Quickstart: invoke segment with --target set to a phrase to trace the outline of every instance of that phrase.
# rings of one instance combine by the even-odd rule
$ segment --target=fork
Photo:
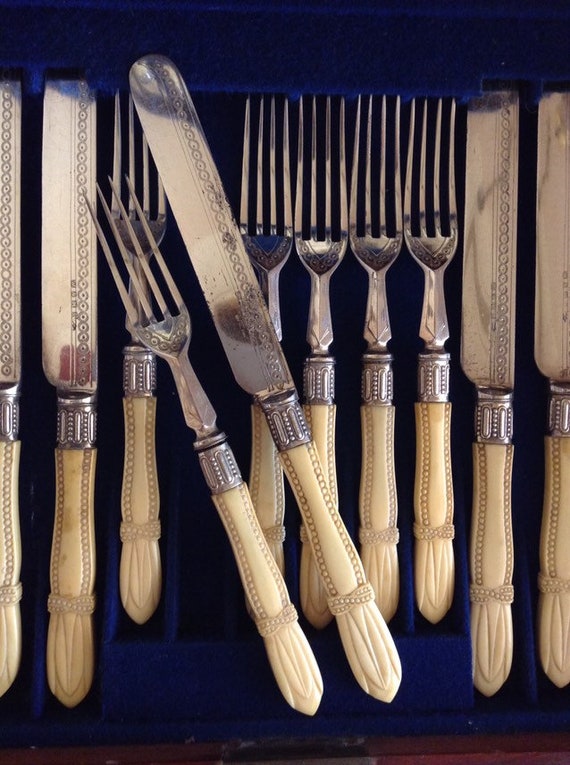
[[[410,126],[404,198],[404,235],[407,248],[424,272],[425,284],[420,336],[424,342],[424,351],[418,358],[418,401],[415,405],[416,427],[416,462],[414,504],[415,517],[414,534],[416,539],[414,564],[416,599],[420,611],[432,624],[440,621],[451,605],[454,588],[453,520],[454,508],[450,439],[451,405],[449,401],[449,354],[445,350],[445,343],[449,336],[444,294],[444,272],[456,252],[458,232],[454,173],[455,100],[451,101],[448,120],[449,142],[447,148],[442,145],[442,99],[437,102],[435,133],[433,140],[433,209],[428,222],[426,199],[426,173],[428,101],[424,99],[421,128],[418,181],[414,184],[415,140],[415,101],[411,103]],[[447,213],[446,229],[442,227],[442,216],[440,200],[441,148],[447,149]]]
[[[392,359],[387,347],[391,334],[386,292],[386,273],[400,252],[403,240],[399,151],[400,129],[400,99],[396,99],[388,114],[387,97],[382,97],[379,117],[373,116],[374,100],[370,95],[366,117],[366,140],[364,150],[360,149],[362,98],[358,99],[355,132],[350,204],[349,231],[351,249],[368,274],[369,283],[364,332],[367,348],[362,358],[361,410],[362,460],[359,498],[361,558],[369,580],[374,588],[378,607],[387,622],[391,619],[397,608],[399,597],[399,572],[396,546],[398,541],[397,517],[398,511],[394,462],[394,421]],[[376,190],[372,175],[372,154],[373,126],[378,121],[379,126],[379,160],[373,164],[377,175],[378,203],[376,209],[372,209],[372,186]],[[387,121],[389,116],[394,127],[393,168],[387,185]]]
[[[189,313],[161,254],[146,216],[136,198],[132,184],[126,179],[136,216],[133,220],[121,202],[119,189],[112,183],[112,190],[132,246],[126,248],[125,237],[98,187],[98,196],[138,301],[138,306],[126,287],[103,231],[91,206],[98,237],[135,335],[139,342],[168,362],[174,378],[187,425],[196,432],[195,448],[202,471],[231,544],[251,613],[264,643],[277,684],[290,705],[305,714],[314,715],[322,695],[322,679],[312,651],[299,624],[296,610],[290,600],[284,580],[274,560],[254,511],[247,486],[242,480],[239,469],[225,435],[216,425],[216,414],[193,370],[188,356],[191,328]],[[149,249],[159,270],[156,278],[150,266]],[[156,281],[158,276],[169,294],[164,294]],[[141,274],[149,288],[148,295]]]
[[[139,624],[146,622],[155,611],[160,599],[162,574],[158,541],[160,537],[159,498],[155,448],[156,387],[156,360],[154,354],[140,342],[133,328],[131,318],[127,316],[126,326],[131,335],[131,341],[123,350],[123,399],[125,450],[121,500],[122,520],[120,531],[122,546],[120,565],[120,589],[123,606],[131,618]],[[142,139],[142,176],[144,216],[158,244],[162,240],[166,227],[165,195],[159,178],[157,178],[157,216],[151,219],[149,149],[143,134]],[[121,188],[121,145],[122,141],[120,99],[117,92],[115,102],[115,121],[113,167],[113,180],[116,187]],[[135,185],[135,134],[133,101],[129,97],[128,114],[128,176]],[[112,195],[111,212],[126,248],[134,258],[135,253],[126,222],[121,216],[117,199]],[[152,253],[150,244],[145,237],[141,221],[137,220],[130,196],[128,200],[128,215],[146,257]],[[144,284],[144,279],[135,258],[135,268]],[[137,306],[137,297],[133,294],[133,302]]]
[[[334,505],[338,508],[338,500],[335,458],[335,434],[336,406],[334,402],[334,357],[328,354],[333,338],[329,293],[330,278],[345,254],[348,237],[348,222],[345,150],[345,114],[344,99],[340,99],[338,110],[338,149],[333,153],[331,96],[326,99],[324,125],[324,168],[319,160],[317,147],[322,131],[322,120],[317,120],[317,99],[313,96],[310,131],[310,187],[305,190],[304,99],[300,100],[299,117],[297,178],[294,225],[294,233],[297,252],[311,279],[311,291],[307,335],[311,353],[304,363],[304,389],[305,411],[322,464]],[[314,627],[323,628],[333,618],[327,604],[327,597],[311,552],[306,532],[302,526],[301,533],[302,546],[300,576],[300,593],[303,612]],[[323,175],[319,170],[324,170],[324,217],[320,219],[317,214],[318,177]],[[333,171],[337,175],[338,196],[333,200]],[[334,213],[337,230],[333,230],[333,208]],[[307,209],[309,213],[308,227],[305,223]]]
[[[279,275],[291,251],[293,238],[290,181],[288,107],[287,98],[283,103],[282,132],[282,160],[278,163],[277,152],[276,103],[275,96],[271,96],[269,122],[269,139],[265,125],[265,96],[259,98],[257,142],[251,127],[251,97],[248,96],[245,110],[240,215],[240,230],[247,253],[258,274],[277,336],[281,341],[282,333],[279,300]],[[265,417],[259,405],[253,404],[251,408],[252,436],[252,451],[249,484],[252,501],[270,547],[282,573],[284,569],[283,543],[285,538],[284,517],[285,504],[283,475],[278,454]],[[250,167],[256,167],[255,180],[250,181]],[[250,210],[255,209],[255,219],[250,221]],[[265,172],[268,159],[269,173]]]

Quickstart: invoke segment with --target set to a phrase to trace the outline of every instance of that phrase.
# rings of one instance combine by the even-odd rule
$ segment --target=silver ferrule
[[[311,442],[311,434],[296,392],[287,391],[286,393],[264,399],[256,399],[264,413],[273,439],[279,451],[284,451]]]
[[[449,400],[450,378],[450,357],[449,353],[443,352],[431,352],[418,355],[418,398],[421,403],[444,403]]]
[[[311,356],[305,359],[304,368],[304,395],[305,403],[311,405],[333,405],[335,396],[335,361],[333,357],[327,356]]]
[[[96,440],[96,395],[58,395],[58,415],[57,444],[59,448],[70,449],[79,449],[94,448]]]
[[[194,444],[194,448],[197,452],[200,466],[208,486],[212,494],[219,494],[241,485],[244,482],[232,451],[223,432],[218,432],[212,436],[197,440]]]
[[[19,383],[10,387],[0,388],[0,441],[14,441],[18,439],[19,423],[19,408],[20,388]]]
[[[490,389],[481,389],[477,389],[477,403],[475,413],[475,433],[476,441],[482,443],[511,444],[513,435],[513,409],[512,404],[513,396],[512,392],[508,392]]]
[[[156,387],[156,358],[153,352],[142,346],[130,345],[123,348],[123,387],[125,396],[130,397],[148,397],[152,396]]]
[[[558,384],[551,381],[548,412],[548,434],[555,437],[570,437],[570,386]]]
[[[361,393],[361,397],[362,403],[366,405],[383,406],[392,406],[393,386],[392,355],[388,353],[368,353],[363,355],[362,360]]]

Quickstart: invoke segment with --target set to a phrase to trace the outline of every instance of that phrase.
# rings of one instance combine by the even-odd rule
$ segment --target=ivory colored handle
[[[162,582],[160,551],[158,541],[160,537],[159,504],[159,491],[155,447],[156,398],[152,396],[124,396],[123,401],[125,441],[124,465],[121,501],[122,515],[121,535],[122,545],[120,565],[120,590],[122,603],[126,611],[135,622],[142,624],[149,619],[157,608],[160,598]]]
[[[393,639],[375,602],[373,588],[367,580],[360,558],[350,538],[328,488],[327,480],[314,442],[300,444],[280,452],[282,463],[300,509],[318,570],[327,593],[329,608],[336,619],[344,649],[351,668],[358,682],[365,691],[376,698],[388,702],[394,698],[401,681],[401,664]]]
[[[0,583],[0,695],[4,694],[11,686],[19,670],[22,646],[20,602],[22,590],[20,582],[21,548],[18,491],[20,448],[20,441],[0,441],[0,517],[2,521],[0,528],[0,569],[2,576]]]
[[[511,506],[511,479],[514,448],[512,444],[477,443],[473,444],[474,468],[473,504],[470,553],[471,593],[471,628],[473,659],[473,674],[475,687],[486,696],[494,695],[502,686],[508,677],[512,665],[513,635],[511,605],[513,598],[512,576],[513,568],[513,552]]]
[[[258,630],[263,638],[270,663],[277,683],[287,702],[295,709],[308,715],[313,715],[319,706],[323,689],[321,675],[308,642],[298,623],[295,607],[291,604],[285,583],[268,545],[255,513],[247,486],[243,482],[237,486],[211,496],[220,516],[231,544],[249,606]]]
[[[450,438],[451,404],[447,402],[430,403],[418,402],[415,406],[416,430],[416,462],[414,504],[415,519],[414,530],[415,537],[414,566],[415,591],[418,608],[425,618],[434,623],[440,621],[450,608],[453,599],[455,571],[453,545],[454,529],[453,525],[454,505],[451,460]]]
[[[397,553],[398,531],[397,527],[398,507],[394,461],[394,429],[395,407],[391,405],[374,405],[362,404],[361,409],[362,460],[359,501],[360,519],[360,552],[365,572],[376,593],[376,602],[387,623],[393,616],[398,606],[399,594],[399,570]]]
[[[56,504],[50,568],[51,591],[48,602],[50,617],[48,630],[46,659],[48,684],[53,694],[67,707],[74,707],[85,697],[91,687],[94,671],[94,648],[92,616],[95,604],[94,588],[95,574],[94,494],[96,449],[70,449],[56,448],[55,453],[56,475]]]
[[[269,546],[282,574],[284,573],[284,559],[283,542],[285,537],[284,520],[285,503],[283,474],[277,451],[264,415],[260,407],[254,404],[251,408],[252,440],[252,450],[249,483],[249,489],[254,508]]]
[[[556,686],[562,687],[570,683],[570,546],[568,542],[570,538],[570,438],[547,436],[545,440],[545,487],[540,546],[539,598],[538,603],[538,639],[540,660],[545,673]]]
[[[320,629],[326,627],[332,619],[332,615],[328,606],[328,597],[312,552],[307,531],[303,528],[300,535],[302,541],[299,584],[301,607],[306,618],[313,627]],[[312,404],[303,407],[322,466],[327,479],[330,494],[335,507],[338,507],[335,448],[336,405]]]

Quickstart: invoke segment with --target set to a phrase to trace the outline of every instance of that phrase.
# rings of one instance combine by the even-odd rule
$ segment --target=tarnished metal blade
[[[131,67],[130,80],[132,97],[172,209],[211,312],[220,338],[238,383],[249,393],[263,396],[294,388],[293,382],[239,231],[231,210],[194,106],[179,72],[167,58],[157,55],[141,58]]]
[[[95,392],[97,383],[97,316],[96,235],[85,198],[95,200],[96,158],[96,101],[86,82],[82,80],[48,80],[45,86],[42,167],[42,354],[44,371],[49,381],[61,391]]]
[[[537,191],[537,222],[535,340],[535,359],[540,370],[546,377],[558,382],[570,382],[570,93],[549,93],[540,100],[538,124]]]
[[[21,84],[15,80],[1,80],[0,85],[0,97],[2,101],[2,142],[0,152],[3,179],[0,194],[0,229],[2,233],[1,247],[2,287],[0,377],[0,385],[4,388],[19,382],[21,374],[21,312],[20,285],[20,212],[21,182]]]
[[[517,187],[518,177],[518,95],[514,90],[488,93],[470,102],[467,119],[466,190],[465,209],[461,361],[464,372],[476,386],[511,390],[514,385]]]

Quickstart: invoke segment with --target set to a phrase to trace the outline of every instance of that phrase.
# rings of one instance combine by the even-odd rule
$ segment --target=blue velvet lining
[[[1,3],[0,66],[20,70],[24,82],[23,237],[24,374],[21,406],[24,653],[22,669],[12,689],[0,701],[0,746],[254,738],[564,730],[570,723],[570,689],[555,690],[538,668],[535,642],[537,551],[543,487],[543,437],[547,389],[533,362],[534,240],[536,100],[545,83],[570,81],[570,6],[565,2],[381,2],[245,3],[229,2],[38,2]],[[459,367],[461,244],[446,276],[450,331],[453,459],[456,506],[456,597],[450,613],[439,626],[428,625],[414,607],[412,580],[412,508],[417,338],[423,283],[421,272],[404,250],[387,276],[395,361],[396,457],[400,512],[401,604],[391,626],[403,661],[403,685],[392,706],[373,701],[357,687],[344,660],[334,624],[320,634],[305,625],[326,684],[322,706],[313,720],[289,710],[273,682],[261,641],[246,614],[238,576],[222,527],[210,502],[192,448],[192,434],[185,428],[169,370],[159,366],[158,453],[162,499],[164,590],[160,607],[147,626],[134,626],[122,610],[118,591],[120,492],[122,463],[121,350],[126,338],[122,311],[105,267],[100,268],[100,368],[97,497],[98,600],[97,625],[98,671],[93,691],[77,710],[64,710],[48,693],[45,678],[46,605],[54,488],[52,456],[55,432],[55,395],[42,374],[40,331],[40,210],[39,184],[43,81],[48,69],[83,69],[99,94],[99,174],[102,179],[110,170],[112,137],[112,93],[127,88],[129,65],[149,51],[169,55],[180,68],[194,97],[231,202],[238,208],[244,92],[276,91],[296,96],[314,91],[346,94],[348,126],[353,124],[357,92],[455,95],[460,103],[458,136],[464,135],[464,101],[480,90],[483,81],[511,78],[520,82],[522,95],[519,215],[519,260],[513,504],[516,551],[515,652],[512,676],[496,698],[486,700],[472,689],[469,631],[467,553],[471,492],[471,447],[474,392]],[[337,374],[339,488],[344,518],[351,533],[356,533],[360,459],[359,390],[366,275],[349,252],[331,283]],[[194,332],[190,353],[246,476],[249,462],[249,399],[233,382],[173,220],[162,246],[191,310]],[[282,274],[284,349],[300,388],[309,288],[306,271],[293,254]],[[296,600],[298,585],[298,514],[288,494],[286,555],[287,581]],[[460,140],[457,184],[461,203],[464,181]]]

